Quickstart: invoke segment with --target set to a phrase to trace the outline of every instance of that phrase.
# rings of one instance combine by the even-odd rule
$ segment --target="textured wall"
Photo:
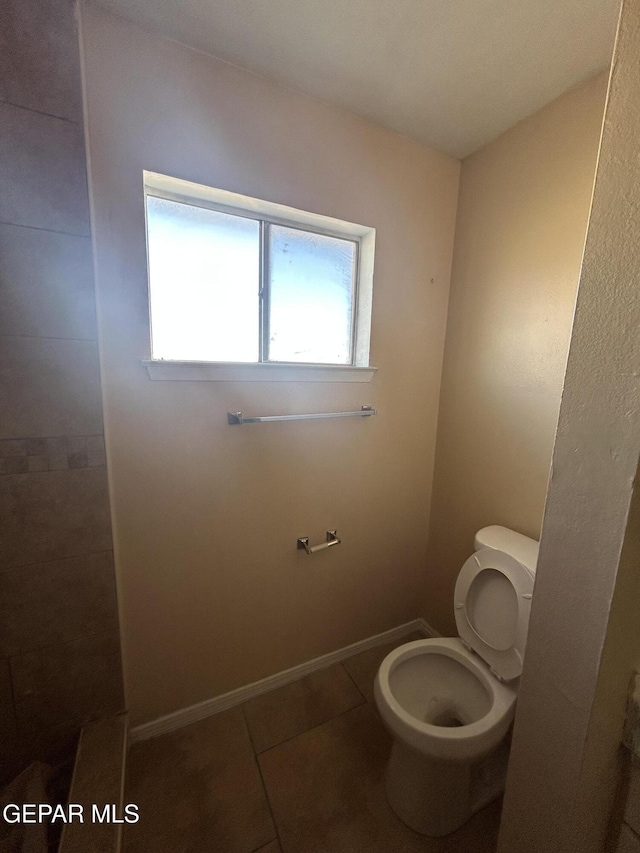
[[[501,524],[538,539],[539,535],[594,176],[606,87],[606,75],[600,75],[542,109],[463,162],[442,383],[429,541],[426,618],[444,634],[456,633],[451,600],[457,572],[473,548],[474,532],[488,524]]]
[[[628,686],[640,643],[640,573],[640,496],[633,497],[640,447],[640,189],[638,142],[640,132],[640,0],[624,0],[622,10],[581,275],[546,506],[525,663],[521,684],[499,849],[505,853],[537,853],[541,851],[599,853],[603,848],[616,779]]]
[[[96,214],[97,280],[116,550],[121,593],[127,693],[134,722],[141,722],[229,690],[420,616],[435,435],[459,168],[457,161],[341,111],[150,33],[90,6],[83,22],[86,63],[92,187]],[[370,384],[279,382],[150,382],[141,361],[149,352],[149,340],[142,171],[148,169],[377,228],[371,359],[379,371]],[[378,417],[228,427],[226,411],[267,414],[352,410],[367,402],[379,410]],[[295,549],[298,535],[318,541],[336,527],[344,544],[311,558]]]
[[[69,0],[6,0],[0,10],[0,668],[0,776],[7,776],[30,758],[53,757],[85,719],[120,710],[123,704],[118,625],[102,420],[77,28],[74,3]]]

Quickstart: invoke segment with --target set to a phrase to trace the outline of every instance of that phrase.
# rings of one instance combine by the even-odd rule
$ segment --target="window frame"
[[[147,199],[151,196],[259,221],[260,236],[259,362],[201,361],[178,361],[151,357],[143,360],[151,379],[183,378],[220,379],[246,378],[252,380],[263,378],[288,380],[293,379],[316,381],[370,381],[376,369],[369,365],[375,229],[282,205],[144,170],[144,199],[148,294],[149,300],[149,346],[152,353],[151,283],[149,270]],[[302,362],[284,362],[267,359],[269,326],[268,243],[265,232],[272,224],[353,242],[356,247],[351,325],[351,359],[349,364]]]

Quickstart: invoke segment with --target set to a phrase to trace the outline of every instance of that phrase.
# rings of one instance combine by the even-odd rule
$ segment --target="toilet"
[[[437,837],[452,833],[503,791],[508,760],[508,736],[515,711],[519,678],[522,668],[538,552],[538,542],[504,527],[491,525],[480,530],[475,537],[475,553],[462,565],[453,594],[458,638],[431,638],[407,643],[393,650],[380,665],[374,688],[377,708],[394,741],[385,777],[388,802],[404,823],[419,833]]]

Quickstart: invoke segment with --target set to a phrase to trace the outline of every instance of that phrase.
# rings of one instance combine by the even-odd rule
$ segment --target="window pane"
[[[356,254],[356,243],[349,241],[271,224],[269,250],[270,284],[269,339],[269,361],[347,364],[351,362],[351,343]]]
[[[258,361],[259,343],[259,221],[154,197],[147,196],[148,245],[152,334],[152,357],[156,359],[253,362]]]

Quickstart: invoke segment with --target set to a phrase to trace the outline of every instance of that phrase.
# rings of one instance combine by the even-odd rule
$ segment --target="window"
[[[368,367],[373,263],[374,229],[151,173],[145,172],[145,183],[152,362],[173,362]]]

